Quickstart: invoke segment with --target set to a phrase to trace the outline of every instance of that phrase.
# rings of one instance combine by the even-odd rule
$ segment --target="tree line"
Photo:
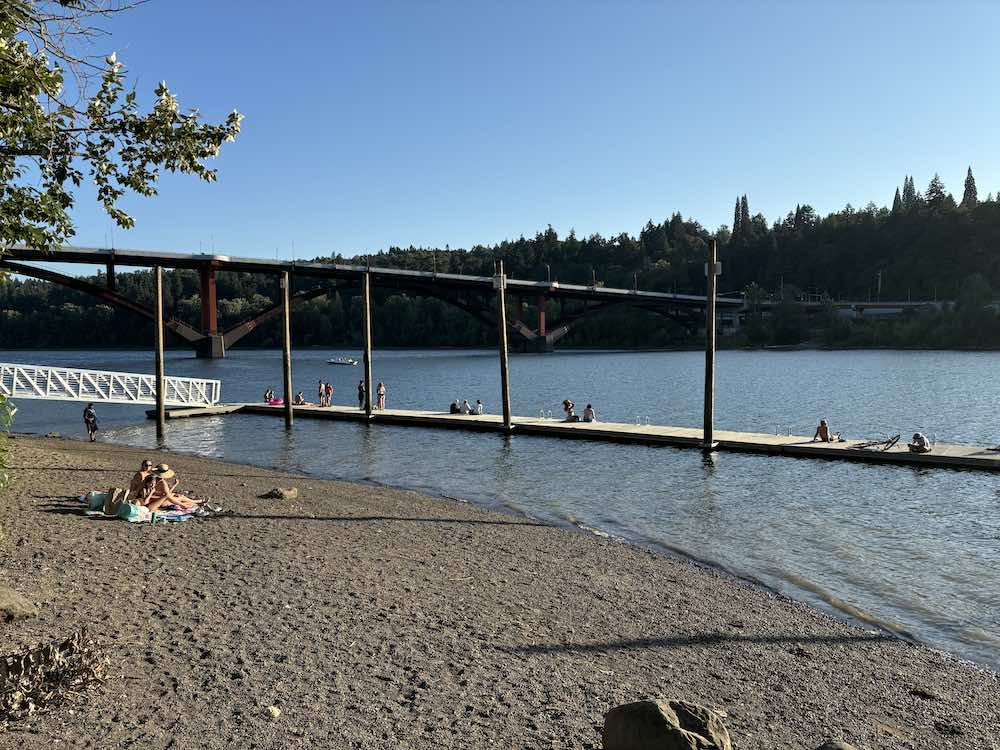
[[[761,213],[752,214],[746,194],[737,198],[732,225],[710,230],[677,212],[660,223],[649,222],[636,234],[578,236],[573,230],[561,238],[551,226],[535,235],[467,249],[394,247],[370,256],[326,256],[314,260],[476,275],[492,275],[496,258],[502,258],[510,277],[623,287],[699,294],[706,288],[703,267],[708,240],[718,240],[723,267],[719,293],[746,294],[748,299],[782,301],[770,314],[751,314],[748,326],[727,345],[793,344],[808,341],[831,346],[1000,347],[1000,322],[994,302],[1000,288],[1000,194],[979,200],[972,169],[968,171],[961,200],[957,202],[936,174],[922,193],[907,175],[889,207],[851,205],[822,217],[809,204],[799,204],[783,218],[769,223]],[[100,304],[85,294],[36,280],[13,280],[0,286],[0,345],[7,348],[34,346],[148,346],[150,326],[138,324],[131,313]],[[381,346],[475,346],[495,343],[495,330],[443,301],[388,290],[375,290],[374,336]],[[648,312],[618,307],[576,329],[562,344],[567,346],[642,347],[698,345],[697,330]],[[359,346],[361,308],[355,291],[343,290],[295,308],[292,334],[298,346]],[[879,322],[845,320],[831,309],[809,319],[794,301],[804,295],[825,300],[950,300],[956,306]],[[220,322],[224,326],[241,321],[271,306],[278,297],[276,277],[224,272],[217,276]],[[165,274],[165,302],[172,316],[198,327],[200,318],[199,280],[196,272],[179,270]],[[152,304],[152,279],[149,271],[117,274],[118,291],[140,302]],[[276,323],[262,324],[242,345],[275,346],[280,341]],[[549,301],[549,319],[560,317],[559,302]],[[525,320],[537,313],[526,299]],[[104,284],[100,272],[91,280]]]

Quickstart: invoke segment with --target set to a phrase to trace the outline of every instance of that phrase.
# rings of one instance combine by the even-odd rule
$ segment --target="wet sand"
[[[839,736],[863,748],[1000,748],[1000,683],[996,674],[880,632],[856,626],[708,569],[611,540],[417,493],[309,478],[179,455],[151,454],[177,467],[184,489],[212,498],[234,512],[226,517],[155,526],[86,517],[69,497],[124,483],[147,452],[113,445],[20,437],[10,443],[15,480],[3,497],[0,577],[41,607],[39,618],[0,626],[2,652],[88,627],[106,646],[113,660],[106,683],[48,713],[16,723],[0,736],[0,748],[105,747],[164,748],[598,748],[603,712],[615,705],[652,694],[683,698],[722,710],[738,750],[815,749],[826,737]],[[266,500],[256,497],[275,486],[298,486],[297,500]]]

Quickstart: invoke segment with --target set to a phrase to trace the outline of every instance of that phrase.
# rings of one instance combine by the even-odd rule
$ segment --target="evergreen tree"
[[[737,196],[735,206],[732,233],[734,237],[740,234],[741,226],[741,205],[739,196]]]
[[[947,195],[944,184],[937,172],[936,172],[928,185],[925,198],[927,204],[933,208],[943,207],[947,200]]]
[[[751,226],[751,219],[749,211],[747,195],[745,194],[741,197],[740,212],[740,231],[745,235],[749,233]]]
[[[895,215],[899,214],[902,210],[902,201],[899,188],[897,186],[892,206],[892,214]]]
[[[976,185],[970,166],[968,169],[965,181],[963,198],[961,203],[961,207],[972,210],[978,203],[978,198]]]
[[[913,178],[910,176],[905,176],[902,197],[902,208],[905,210],[910,210],[915,207],[916,203],[915,198],[915,191]]]

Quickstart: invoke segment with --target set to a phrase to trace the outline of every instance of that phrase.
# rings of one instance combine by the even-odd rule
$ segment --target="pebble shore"
[[[85,626],[112,658],[107,680],[64,704],[0,730],[0,749],[71,748],[213,749],[260,748],[599,748],[603,714],[616,705],[659,694],[702,704],[722,712],[737,750],[812,749],[833,736],[864,749],[1000,749],[1000,681],[995,673],[869,628],[860,627],[709,569],[612,540],[413,492],[299,476],[194,457],[57,439],[20,436],[10,441],[11,486],[0,496],[0,580],[28,597],[41,611],[36,618],[0,625],[0,652],[63,637]],[[122,485],[146,456],[172,464],[182,481],[181,489],[223,505],[230,515],[173,524],[139,524],[85,517],[71,496]],[[286,501],[258,497],[275,487],[297,487],[298,497]]]

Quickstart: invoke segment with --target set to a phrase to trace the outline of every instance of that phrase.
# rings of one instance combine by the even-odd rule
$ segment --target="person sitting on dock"
[[[583,416],[583,422],[597,422],[596,413],[591,404],[588,403],[584,411]]]
[[[468,400],[463,400],[462,404],[460,408],[460,413],[464,415],[469,415],[473,413],[472,408]]]
[[[265,404],[270,404],[274,400],[275,396],[273,389],[269,388],[265,390],[264,399]]]
[[[574,413],[575,405],[570,399],[565,399],[562,404],[566,417],[564,421],[569,422],[579,422],[580,418]]]
[[[460,403],[457,398],[450,406],[449,411],[450,414],[457,414],[461,413],[461,408]]]
[[[301,406],[306,405],[306,401],[305,401],[303,392],[298,392],[295,396],[293,401],[293,405],[299,405]]]
[[[840,433],[831,433],[827,422],[825,419],[821,419],[818,427],[812,441],[829,442],[838,442],[840,439]]]
[[[931,446],[929,440],[924,434],[918,432],[913,435],[912,441],[908,445],[909,451],[915,453],[927,453],[931,451]]]
[[[475,415],[484,415],[484,406],[481,400],[477,399],[475,407]]]

